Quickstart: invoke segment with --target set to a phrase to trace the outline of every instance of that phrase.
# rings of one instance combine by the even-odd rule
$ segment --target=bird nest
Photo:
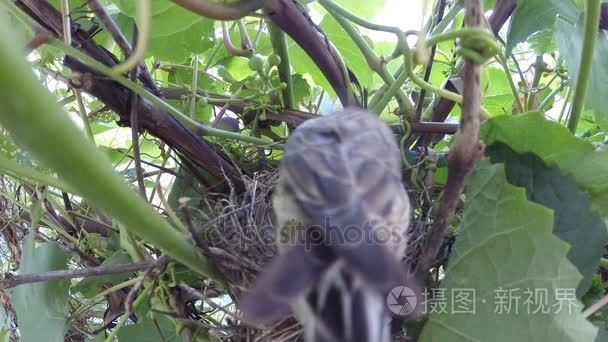
[[[272,192],[278,178],[278,172],[274,170],[257,173],[251,178],[245,179],[246,191],[238,195],[233,194],[207,205],[215,218],[208,221],[205,225],[205,230],[209,247],[206,252],[228,283],[228,294],[233,304],[238,302],[240,296],[252,286],[257,275],[277,253],[275,242],[275,217],[272,206]],[[296,341],[301,339],[302,330],[300,326],[293,318],[289,317],[273,326],[262,329],[252,327],[239,320],[227,322],[230,333],[223,336],[233,341]],[[412,264],[420,252],[423,238],[431,222],[427,222],[420,217],[419,210],[415,209],[410,230],[410,242],[406,251],[406,261]],[[411,194],[414,209],[420,205],[417,199],[422,198],[421,194]],[[238,305],[233,305],[234,309],[238,311]]]

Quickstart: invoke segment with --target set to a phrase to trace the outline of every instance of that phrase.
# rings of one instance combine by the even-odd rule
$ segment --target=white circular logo
[[[397,286],[390,290],[387,296],[387,302],[389,309],[393,314],[397,315],[404,316],[414,311],[416,307],[417,303],[417,297],[415,293],[411,288],[404,286]]]

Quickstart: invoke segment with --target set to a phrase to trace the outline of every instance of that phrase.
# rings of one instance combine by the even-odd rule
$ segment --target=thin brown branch
[[[295,110],[283,109],[277,112],[273,111],[267,111],[266,115],[268,120],[272,123],[285,123],[291,128],[295,128],[305,121],[319,117],[319,114]],[[454,123],[432,122],[410,122],[411,133],[432,134],[455,134],[459,125]],[[206,96],[214,100],[213,104],[222,107],[227,106],[227,109],[240,115],[244,113],[244,109],[247,104],[247,101],[233,101],[227,96],[199,91],[197,93],[202,96]],[[190,90],[185,88],[162,88],[161,92],[166,99],[179,99],[183,96],[190,94]],[[398,134],[402,134],[401,125],[392,125],[393,131]],[[218,100],[225,100],[226,102],[216,101]]]
[[[72,270],[65,270],[51,271],[42,273],[19,275],[14,276],[7,274],[3,280],[0,280],[0,289],[4,290],[10,288],[25,284],[75,278],[110,275],[112,274],[136,272],[144,270],[150,267],[154,263],[151,261],[147,262],[144,262],[120,265],[101,266]]]
[[[462,110],[460,129],[453,144],[448,153],[447,161],[448,165],[448,178],[442,196],[437,216],[423,247],[423,253],[417,266],[419,272],[425,273],[434,265],[441,246],[449,230],[451,218],[459,201],[459,197],[465,186],[467,178],[475,166],[476,161],[480,158],[483,148],[479,141],[479,132],[481,99],[480,84],[481,66],[473,61],[466,59],[464,66],[464,84]],[[483,12],[483,0],[465,0],[465,26],[470,27],[481,27]]]

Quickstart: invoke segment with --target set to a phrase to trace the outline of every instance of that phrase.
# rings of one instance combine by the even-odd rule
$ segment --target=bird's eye
[[[341,139],[339,135],[333,130],[329,130],[325,131],[322,131],[315,134],[316,135],[315,140],[319,142],[324,144],[327,143],[340,143]]]

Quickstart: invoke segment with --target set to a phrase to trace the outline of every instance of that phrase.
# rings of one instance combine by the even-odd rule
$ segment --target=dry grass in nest
[[[252,286],[256,276],[272,258],[276,255],[274,217],[271,195],[275,184],[278,178],[278,172],[274,171],[256,173],[252,179],[245,179],[246,191],[238,196],[232,195],[213,204],[208,204],[209,208],[213,210],[216,218],[207,223],[206,232],[211,254],[214,262],[229,284],[231,297],[238,299],[242,293]],[[256,329],[244,324],[234,323],[235,333],[231,340],[242,341],[297,341],[301,335],[301,328],[294,319],[288,318],[264,330]]]

